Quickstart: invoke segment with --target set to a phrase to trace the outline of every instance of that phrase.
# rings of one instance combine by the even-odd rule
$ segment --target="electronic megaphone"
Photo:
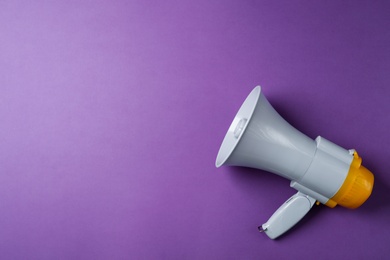
[[[307,214],[315,202],[324,204],[332,208],[338,205],[348,208],[356,208],[363,204],[369,197],[373,187],[374,175],[361,164],[362,160],[355,150],[347,150],[319,136],[314,141],[294,128],[279,115],[269,103],[261,91],[261,86],[256,86],[246,99],[237,113],[224,138],[216,159],[216,166],[229,165],[249,167],[265,170],[291,180],[290,186],[298,191],[283,204],[279,208],[266,223],[259,227],[260,231],[265,233],[273,240],[288,230]]]

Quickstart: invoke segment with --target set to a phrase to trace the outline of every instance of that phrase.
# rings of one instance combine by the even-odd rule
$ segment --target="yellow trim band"
[[[374,182],[374,177],[372,173],[367,169],[361,165],[362,161],[361,156],[360,158],[356,151],[353,156],[354,156],[350,166],[350,168],[346,178],[344,182],[338,191],[325,205],[326,205],[332,208],[338,204],[344,207],[353,209],[358,207],[362,205],[368,198],[371,194]]]

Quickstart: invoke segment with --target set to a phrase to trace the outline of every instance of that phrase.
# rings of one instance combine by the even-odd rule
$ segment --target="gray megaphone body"
[[[333,208],[336,204],[349,208],[356,208],[365,202],[370,195],[373,187],[374,179],[373,174],[361,165],[362,160],[354,150],[347,150],[319,136],[313,140],[294,128],[281,117],[269,103],[261,91],[260,86],[256,86],[246,99],[237,113],[226,134],[218,153],[216,160],[216,166],[229,165],[249,167],[267,171],[291,180],[290,186],[299,191],[281,206],[259,230],[264,232],[272,239],[276,238],[288,230],[304,217],[316,201]]]

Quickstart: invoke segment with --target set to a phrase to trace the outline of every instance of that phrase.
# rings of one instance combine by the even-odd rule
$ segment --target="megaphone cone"
[[[266,223],[262,225],[262,230],[271,238],[278,237],[298,222],[311,208],[315,201],[333,207],[339,205],[350,208],[355,208],[364,203],[371,193],[374,180],[373,174],[361,165],[361,159],[355,150],[347,150],[331,142],[320,136],[313,140],[294,128],[281,117],[270,104],[261,91],[261,86],[256,86],[244,102],[234,118],[226,134],[218,153],[216,160],[216,168],[225,165],[231,165],[255,168],[270,172],[291,180],[291,186],[299,191],[283,204]]]

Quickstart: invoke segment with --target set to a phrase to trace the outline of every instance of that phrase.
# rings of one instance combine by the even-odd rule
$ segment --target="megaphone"
[[[276,210],[268,221],[259,227],[259,231],[266,233],[269,238],[274,239],[283,234],[303,218],[314,204],[324,204],[332,208],[338,205],[348,208],[356,208],[363,204],[371,194],[374,182],[374,175],[361,164],[362,160],[354,149],[347,150],[320,136],[313,140],[294,128],[281,117],[270,104],[262,92],[261,87],[257,86],[251,91],[234,118],[223,140],[216,159],[216,167],[227,165],[241,166],[255,168],[270,172],[291,180],[290,186],[298,191]]]

